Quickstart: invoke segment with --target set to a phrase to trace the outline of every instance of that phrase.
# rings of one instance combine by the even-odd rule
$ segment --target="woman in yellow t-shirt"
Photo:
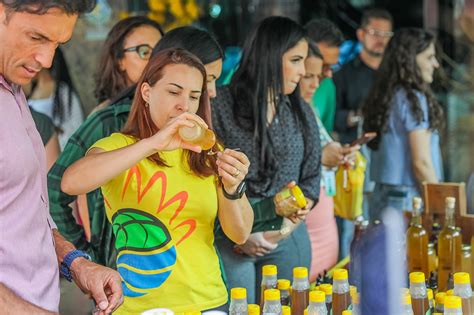
[[[168,49],[159,53],[150,60],[137,86],[137,91],[127,123],[121,133],[116,133],[95,143],[84,157],[66,170],[62,180],[62,190],[70,195],[82,194],[101,187],[106,207],[107,216],[113,226],[116,248],[118,252],[117,267],[121,275],[124,294],[124,304],[117,310],[116,314],[138,314],[148,309],[167,308],[179,313],[187,311],[200,311],[225,308],[228,298],[226,288],[223,281],[214,244],[214,224],[217,217],[223,230],[230,239],[239,244],[244,243],[250,234],[253,221],[253,212],[243,191],[245,186],[244,181],[250,162],[243,153],[228,149],[211,156],[198,146],[184,142],[178,135],[179,127],[193,127],[195,122],[207,128],[209,121],[209,109],[205,78],[206,74],[204,66],[195,56],[181,49]],[[218,151],[218,147],[214,146],[213,151]]]

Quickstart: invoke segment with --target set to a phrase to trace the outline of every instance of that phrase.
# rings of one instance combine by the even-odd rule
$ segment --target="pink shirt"
[[[20,87],[8,83],[0,73],[0,282],[26,301],[48,310],[57,312],[59,303],[59,285],[58,264],[55,252],[52,230],[56,226],[50,216],[49,211],[46,176],[46,161],[44,148],[28,107],[26,99]]]

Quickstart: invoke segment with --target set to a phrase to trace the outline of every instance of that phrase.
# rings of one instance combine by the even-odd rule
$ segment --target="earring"
[[[145,107],[148,108],[149,107],[149,103],[147,102],[145,102]]]

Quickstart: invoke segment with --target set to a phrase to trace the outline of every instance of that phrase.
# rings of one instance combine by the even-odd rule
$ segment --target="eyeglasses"
[[[390,31],[383,31],[375,29],[365,29],[366,32],[371,36],[379,37],[384,38],[389,38],[393,37],[394,33]]]
[[[140,45],[135,46],[127,48],[126,48],[122,51],[127,52],[136,52],[139,56],[140,58],[144,60],[149,60],[153,49],[154,48],[147,44],[142,44]]]

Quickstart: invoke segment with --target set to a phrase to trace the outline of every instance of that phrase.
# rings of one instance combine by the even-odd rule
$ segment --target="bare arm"
[[[28,302],[22,299],[1,283],[0,284],[0,313],[5,315],[16,314],[39,314],[43,315],[58,314],[43,309]]]
[[[85,157],[72,164],[65,172],[61,181],[61,190],[70,195],[78,195],[87,193],[105,184],[146,157],[154,153],[152,146],[150,146],[147,138],[136,143],[120,149],[109,151],[108,152],[102,149],[96,148],[91,149]]]
[[[182,141],[178,134],[179,128],[183,126],[191,127],[195,126],[189,120],[198,121],[202,125],[207,127],[204,121],[197,116],[189,113],[184,113],[168,122],[161,130],[151,137],[146,139],[141,140],[133,144],[119,149],[106,152],[98,148],[94,148],[88,152],[87,156],[76,162],[67,169],[64,174],[61,183],[61,190],[70,195],[77,195],[89,192],[105,184],[143,159],[157,152],[174,150],[180,148],[188,149],[197,152],[201,151],[200,146],[188,144]]]
[[[218,188],[218,198],[219,208],[218,215],[220,223],[224,232],[234,243],[239,244],[245,243],[249,236],[252,228],[254,215],[253,210],[245,194],[241,199],[233,200],[227,199],[222,192],[222,185],[228,193],[233,194],[239,185],[246,177],[250,163],[247,157],[243,153],[227,149],[224,152],[218,153],[218,169],[222,184]]]
[[[45,146],[46,155],[47,169],[49,170],[54,164],[58,157],[60,153],[60,147],[57,133],[55,131]]]
[[[430,130],[424,129],[419,129],[413,131],[409,133],[409,142],[414,173],[417,180],[420,185],[424,182],[434,183],[438,182],[431,158],[430,148],[431,134]]]

